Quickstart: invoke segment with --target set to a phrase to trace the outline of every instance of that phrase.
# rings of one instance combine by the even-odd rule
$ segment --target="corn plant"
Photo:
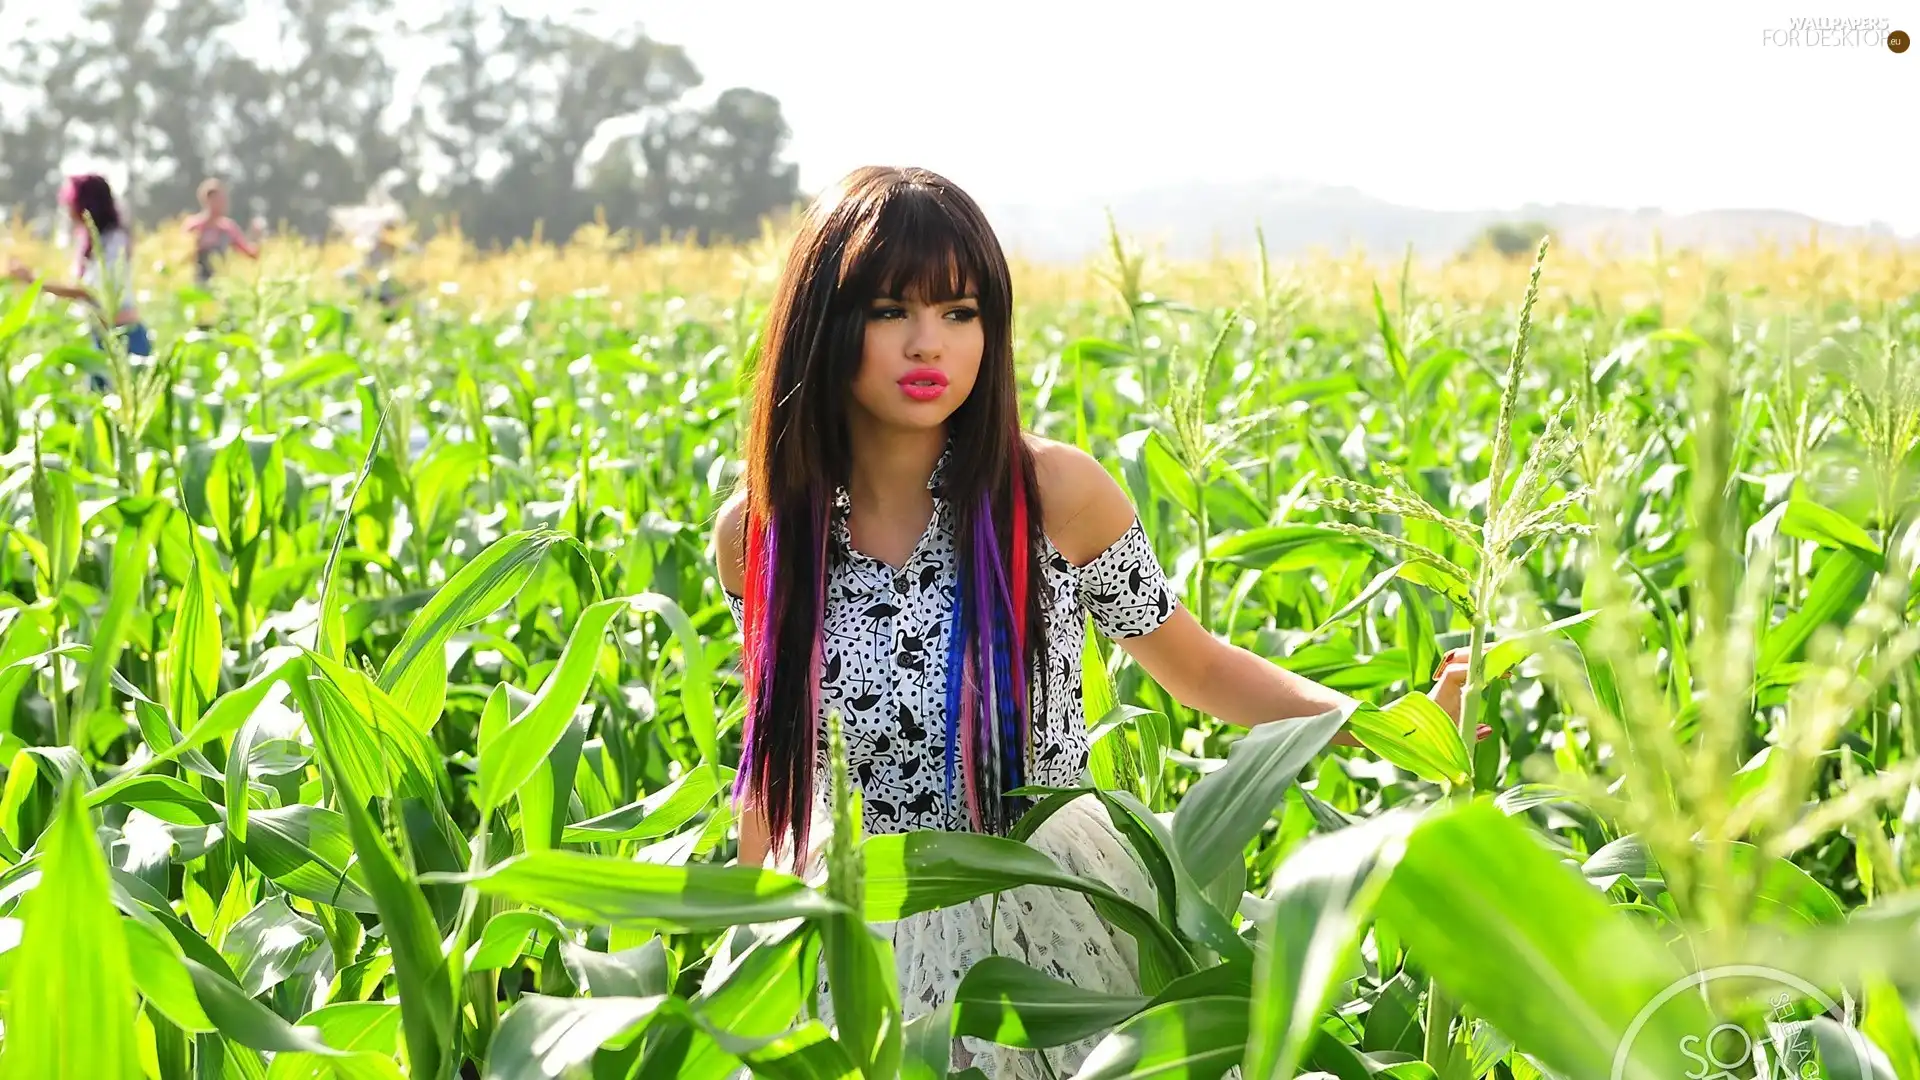
[[[1127,655],[1086,633],[1081,691],[1093,750],[1079,783],[1041,790],[1012,835],[863,834],[855,740],[828,717],[830,826],[821,864],[797,874],[739,865],[732,789],[743,713],[736,629],[717,589],[709,526],[738,473],[742,402],[781,244],[621,251],[610,237],[484,255],[440,236],[395,271],[416,276],[405,311],[369,307],[330,276],[340,252],[291,245],[212,315],[157,232],[141,312],[165,347],[153,365],[71,343],[82,329],[25,289],[0,299],[0,945],[0,1075],[164,1080],[794,1076],[976,1078],[960,1048],[1000,1045],[1046,1076],[1658,1078],[1698,1072],[1686,1041],[1734,1023],[1775,1063],[1818,1061],[1828,1075],[1919,1076],[1912,883],[1920,880],[1912,370],[1920,319],[1912,264],[1863,251],[1844,277],[1817,251],[1716,266],[1687,251],[1622,261],[1418,264],[1333,260],[1151,264],[1114,225],[1097,267],[1022,266],[1016,345],[1026,423],[1108,462],[1207,631],[1353,696],[1354,709],[1242,730],[1182,708]],[[933,1011],[899,993],[889,924],[959,904],[1017,904],[1036,889],[1084,897],[1138,958],[1137,986],[1068,986],[1004,942]],[[1070,871],[1030,842],[1074,798],[1105,816],[1153,886],[1145,897]],[[1426,695],[1440,653],[1468,647],[1471,697],[1457,726]],[[1728,964],[1765,965],[1801,980],[1780,1009],[1751,982],[1691,983]]]

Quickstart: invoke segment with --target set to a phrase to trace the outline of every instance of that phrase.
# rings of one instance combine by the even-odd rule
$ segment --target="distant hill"
[[[1563,246],[1590,251],[1604,244],[1625,255],[1649,251],[1656,229],[1669,249],[1688,247],[1726,253],[1759,244],[1803,242],[1816,228],[1823,241],[1877,240],[1893,244],[1920,244],[1920,236],[1902,237],[1884,224],[1863,228],[1828,223],[1798,212],[1769,209],[1727,209],[1675,215],[1656,208],[1626,209],[1570,204],[1532,204],[1508,210],[1441,211],[1390,203],[1353,188],[1280,181],[1271,183],[1191,184],[1060,203],[989,204],[985,207],[1005,245],[1027,257],[1046,260],[1085,258],[1105,245],[1105,210],[1110,207],[1123,233],[1157,246],[1169,256],[1186,258],[1251,251],[1256,221],[1262,226],[1270,252],[1277,257],[1303,255],[1318,247],[1340,254],[1356,245],[1370,252],[1399,255],[1410,243],[1418,256],[1443,256],[1467,248],[1488,225],[1503,221],[1541,221],[1555,230]]]

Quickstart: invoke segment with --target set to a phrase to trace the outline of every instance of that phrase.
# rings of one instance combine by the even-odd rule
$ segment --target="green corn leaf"
[[[345,1002],[324,1006],[304,1015],[298,1026],[316,1030],[324,1043],[339,1053],[323,1057],[297,1052],[278,1053],[267,1071],[267,1080],[388,1080],[402,1080],[393,1059],[401,1043],[401,1016],[399,1006],[388,1002]]]
[[[767,1039],[746,1040],[724,1034],[718,1036],[721,1044],[751,1068],[753,1075],[771,1080],[856,1080],[864,1075],[841,1044],[817,1021],[808,1021],[790,1032]]]
[[[566,826],[563,839],[569,843],[659,838],[674,833],[709,805],[733,776],[733,770],[722,768],[717,779],[713,770],[696,769],[640,800],[591,819]]]
[[[1290,854],[1276,873],[1268,898],[1272,908],[1262,920],[1255,962],[1245,1076],[1285,1080],[1295,1075],[1318,1034],[1319,1018],[1337,981],[1357,963],[1357,949],[1363,929],[1415,819],[1409,814],[1392,813],[1338,833],[1318,835]]]
[[[516,595],[555,544],[565,539],[564,534],[545,529],[534,529],[508,535],[490,545],[453,575],[412,621],[380,671],[379,685],[423,731],[438,721],[445,698],[446,663],[444,649],[452,634],[501,607]]]
[[[352,705],[352,724],[338,729],[343,736],[336,748],[339,766],[353,771],[355,786],[380,797],[407,797],[437,802],[445,774],[438,750],[411,714],[362,672],[309,652],[306,657],[316,677],[331,687],[337,698]],[[449,836],[456,832],[449,821],[444,825]]]
[[[5,1042],[0,1048],[0,1074],[44,1080],[139,1080],[135,1027],[136,993],[127,940],[110,898],[107,863],[95,839],[93,826],[77,785],[63,784],[54,820],[40,844],[40,881],[21,903],[22,939],[12,956],[5,1022]]]
[[[1324,619],[1309,634],[1309,638],[1317,638],[1333,627],[1366,607],[1368,603],[1400,579],[1402,570],[1409,564],[1400,562],[1379,573],[1350,600]]]
[[[1176,927],[1187,940],[1212,950],[1227,962],[1249,963],[1253,956],[1245,940],[1236,934],[1228,918],[1244,893],[1245,863],[1231,863],[1217,880],[1225,886],[1220,891],[1231,895],[1231,903],[1215,906],[1212,884],[1205,888],[1193,878],[1184,861],[1175,854],[1178,845],[1171,828],[1139,800],[1127,792],[1095,792],[1113,822],[1149,870],[1165,908],[1170,901]]]
[[[1377,327],[1383,339],[1387,356],[1396,377],[1396,382],[1403,386],[1408,382],[1409,365],[1390,316],[1386,310],[1384,300],[1376,282],[1372,291],[1372,298]]]
[[[8,309],[4,317],[0,317],[0,345],[5,345],[25,327],[30,317],[35,303],[41,294],[41,281],[35,280],[20,292]]]
[[[362,489],[373,468],[387,421],[387,409],[382,409],[360,469],[343,508],[321,576],[320,611],[316,624],[313,651],[331,660],[345,661],[346,632],[339,592],[338,573],[350,526],[353,520],[353,510]]]
[[[1241,860],[1243,850],[1266,823],[1303,767],[1329,743],[1347,717],[1336,709],[1314,717],[1285,720],[1256,726],[1230,749],[1226,765],[1201,779],[1186,795],[1174,815],[1173,834],[1177,853],[1195,879],[1208,882],[1225,871],[1229,862]]]
[[[903,1028],[902,1080],[948,1080],[953,1040],[952,1023],[953,1010],[950,1002],[920,1015]]]
[[[1762,684],[1777,676],[1787,662],[1797,659],[1819,627],[1850,617],[1865,600],[1873,575],[1872,565],[1849,551],[1837,552],[1827,558],[1809,585],[1805,601],[1795,613],[1765,632],[1756,669],[1756,677]]]
[[[1209,546],[1209,560],[1216,563],[1230,563],[1243,568],[1266,571],[1272,569],[1286,559],[1302,557],[1310,562],[1324,558],[1344,559],[1367,549],[1358,538],[1320,524],[1287,524],[1261,527],[1235,533],[1223,534]]]
[[[45,582],[46,595],[58,596],[75,568],[81,553],[81,521],[79,501],[75,492],[71,474],[65,468],[47,469],[40,453],[36,435],[31,481],[31,496],[34,526],[30,538],[39,549],[38,567]]]
[[[1086,895],[1100,914],[1134,937],[1141,950],[1144,983],[1150,992],[1193,969],[1192,956],[1158,917],[1118,895],[1107,886],[1068,874],[1038,849],[1008,838],[972,833],[917,832],[871,836],[864,842],[866,919],[871,922],[886,922],[1033,883],[1067,889]]]
[[[593,951],[562,941],[560,947],[562,961],[573,981],[585,992],[595,997],[647,997],[666,996],[671,990],[670,962],[663,938],[656,936],[643,945],[613,953]]]
[[[756,941],[739,952],[728,951],[714,960],[724,975],[713,990],[696,995],[689,1003],[701,1021],[681,1027],[675,1036],[650,1047],[641,1075],[675,1076],[681,1080],[721,1080],[739,1065],[739,1058],[711,1033],[721,1030],[740,1040],[769,1039],[788,1029],[815,985],[820,939],[813,923],[804,923],[785,934]],[[746,928],[731,932],[745,937]]]
[[[481,813],[489,813],[505,803],[544,763],[584,700],[608,624],[633,602],[624,597],[599,602],[586,609],[574,626],[553,669],[526,709],[480,747],[481,781],[476,800]]]
[[[249,997],[257,997],[291,979],[312,975],[331,963],[326,933],[318,924],[293,911],[284,900],[276,896],[264,900],[231,926],[220,947]]]
[[[864,867],[860,846],[861,828],[859,806],[851,785],[839,711],[834,709],[828,716],[827,730],[831,785],[832,828],[826,853],[828,877],[824,888],[827,896],[842,907],[844,913],[821,920],[821,934],[838,1040],[864,1075],[896,1076],[899,1068],[902,1017],[891,938],[876,932],[861,916],[864,890]]]
[[[1894,1080],[1920,1080],[1920,1039],[1916,1038],[1912,1018],[1897,988],[1883,978],[1870,978],[1865,984],[1864,1016],[1861,1023],[1861,1031],[1885,1055]]]
[[[262,671],[248,682],[217,699],[179,740],[156,754],[146,764],[188,758],[193,749],[210,741],[232,735],[250,718],[276,686],[283,682],[293,686],[309,669],[299,650],[290,648],[273,649],[261,657]],[[121,789],[136,782],[143,774],[136,769],[130,769],[92,789],[88,794],[89,806],[99,806],[117,795]]]
[[[250,806],[250,767],[252,754],[259,730],[259,720],[253,719],[247,722],[236,735],[229,750],[224,781],[224,793],[227,816],[227,832],[236,842],[245,845]]]
[[[364,765],[350,768],[342,764],[349,745],[367,743],[365,726],[352,705],[328,677],[318,675],[296,685],[323,767],[335,789],[357,860],[379,912],[392,950],[409,1060],[416,1072],[435,1076],[454,1047],[456,1031],[452,986],[439,932],[426,898],[388,841],[372,809],[374,792],[367,788],[368,772]]]
[[[1090,1052],[1075,1080],[1215,1080],[1241,1060],[1248,1035],[1248,1001],[1237,997],[1199,997],[1176,1000],[1152,1007],[1119,1026]]]
[[[1824,546],[1849,552],[1878,572],[1885,569],[1886,561],[1880,546],[1857,524],[1838,512],[1804,497],[1794,497],[1789,500],[1779,529],[1788,535],[1818,543]]]
[[[421,880],[468,885],[486,895],[541,907],[567,920],[683,933],[719,929],[743,923],[826,916],[840,911],[840,907],[796,877],[754,867],[698,865],[666,866],[566,851],[550,850],[519,855],[476,874],[424,874]]]
[[[253,1049],[277,1053],[300,1052],[334,1056],[334,1050],[311,1029],[290,1025],[280,1017],[254,1000],[230,981],[190,959],[183,959],[204,1009],[217,1030],[230,1040]]]
[[[633,1039],[666,1001],[665,997],[562,998],[530,994],[522,996],[507,1014],[488,1048],[485,1080],[546,1080],[571,1074],[574,1069],[590,1061],[605,1044]]]
[[[1361,704],[1347,724],[1354,737],[1379,757],[1426,780],[1457,788],[1472,782],[1467,751],[1451,718],[1427,694],[1415,693],[1403,697],[1382,708]]]
[[[1489,645],[1483,655],[1484,677],[1488,680],[1499,678],[1512,671],[1547,644],[1557,634],[1566,633],[1570,636],[1573,629],[1597,618],[1601,611],[1584,611],[1541,627],[1536,631],[1502,639]]]
[[[952,1034],[976,1037],[1007,1046],[1032,1049],[1055,1047],[1076,1042],[1112,1028],[1142,1010],[1148,1003],[1147,997],[1113,994],[1064,983],[1008,957],[989,956],[973,964],[952,996]]]
[[[681,706],[692,738],[704,761],[717,768],[720,762],[711,670],[705,654],[705,643],[684,611],[668,597],[655,593],[644,593],[630,599],[634,608],[659,615],[668,625],[681,648],[682,666]]]
[[[1629,1080],[1670,1080],[1688,1069],[1680,1051],[1682,1036],[1710,1029],[1698,997],[1680,993],[1639,1017],[1683,972],[1654,934],[1608,904],[1607,899],[1530,836],[1526,827],[1487,802],[1476,802],[1454,812],[1429,814],[1412,832],[1376,909],[1448,992],[1513,1039],[1516,1046],[1566,1076],[1617,1076]]]
[[[173,777],[146,775],[133,778],[126,784],[117,786],[105,797],[88,800],[92,806],[123,805],[137,807],[168,823],[187,826],[219,824],[222,820],[221,810],[197,789]]]
[[[307,669],[299,651],[291,648],[279,648],[262,655],[259,674],[240,686],[216,699],[201,715],[198,721],[188,727],[177,745],[171,748],[176,756],[211,741],[233,735],[251,717],[275,686],[284,683],[292,687],[298,679],[304,678]]]
[[[523,839],[527,850],[544,850],[558,846],[564,839],[568,812],[567,795],[573,792],[583,745],[586,739],[587,725],[585,718],[576,715],[567,724],[555,746],[528,780],[517,792],[521,816]]]
[[[244,847],[248,860],[279,887],[312,902],[365,914],[377,914],[379,909],[370,896],[365,871],[356,861],[346,818],[338,812],[310,804],[297,804],[252,812]]]
[[[175,722],[187,726],[198,720],[203,709],[218,696],[218,686],[222,663],[222,630],[215,603],[212,556],[198,535],[189,527],[190,567],[175,607],[173,628],[168,653],[168,709]]]
[[[152,550],[171,507],[152,499],[126,499],[118,504],[125,521],[114,545],[108,600],[90,642],[91,650],[80,698],[80,717],[85,718],[94,707],[105,704],[111,673],[119,661],[146,583]],[[82,738],[76,730],[75,740]]]
[[[243,1047],[277,1053],[301,1052],[336,1058],[340,1053],[322,1029],[305,1022],[294,1026],[256,1001],[229,978],[184,955],[178,944],[163,932],[131,918],[123,921],[138,990],[176,1025],[191,1033],[218,1032]]]
[[[125,932],[130,968],[139,994],[148,1000],[149,1005],[176,1026],[189,1033],[211,1032],[217,1029],[200,1004],[193,980],[186,967],[180,945],[164,932],[136,919],[122,919],[120,928]]]
[[[498,913],[490,919],[468,952],[467,969],[474,972],[487,971],[507,967],[551,941],[557,941],[565,937],[564,928],[551,916],[541,912],[521,910]]]

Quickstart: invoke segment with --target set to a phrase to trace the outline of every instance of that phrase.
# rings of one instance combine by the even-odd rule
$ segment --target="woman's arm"
[[[230,238],[235,248],[248,257],[257,260],[259,255],[259,250],[231,218],[221,218],[220,227]]]
[[[735,806],[738,825],[738,866],[764,866],[770,846],[768,826],[766,816],[756,807],[743,803]]]
[[[96,303],[94,295],[86,287],[77,285],[68,285],[55,282],[41,281],[41,293],[65,299],[90,303]]]
[[[1359,701],[1212,635],[1184,606],[1176,603],[1170,617],[1155,630],[1117,642],[1142,669],[1182,705],[1235,724],[1249,727],[1267,722],[1313,717],[1335,709],[1349,714]],[[1035,441],[1036,458],[1049,535],[1057,549],[1078,567],[1093,561],[1126,533],[1135,520],[1135,510],[1125,493],[1097,460],[1072,447]],[[1431,695],[1456,718],[1467,667],[1450,656]],[[1346,745],[1358,744],[1343,728],[1333,741]]]
[[[94,298],[90,290],[82,285],[69,285],[40,279],[40,285],[42,293],[65,299],[93,303]],[[36,280],[36,276],[29,266],[15,259],[10,265],[9,273],[14,279],[23,283],[31,284]]]

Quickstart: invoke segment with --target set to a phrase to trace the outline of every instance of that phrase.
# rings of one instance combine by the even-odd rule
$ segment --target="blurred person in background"
[[[249,238],[228,215],[229,205],[228,195],[220,180],[209,178],[200,185],[198,192],[201,211],[186,219],[183,228],[195,238],[196,283],[204,289],[211,282],[220,259],[231,249],[257,261],[259,254],[257,243],[262,223],[255,219],[255,237]]]
[[[93,344],[104,352],[103,329],[110,328],[124,339],[129,355],[149,358],[152,354],[151,339],[135,304],[132,283],[132,237],[107,179],[97,174],[70,175],[60,190],[59,203],[70,221],[77,250],[71,283],[51,280],[38,275],[18,258],[10,260],[9,274],[17,280],[28,283],[38,281],[43,293],[88,304],[94,317]],[[96,373],[90,380],[95,389],[104,390],[106,381]],[[101,306],[114,303],[117,297],[117,309],[109,315]]]

